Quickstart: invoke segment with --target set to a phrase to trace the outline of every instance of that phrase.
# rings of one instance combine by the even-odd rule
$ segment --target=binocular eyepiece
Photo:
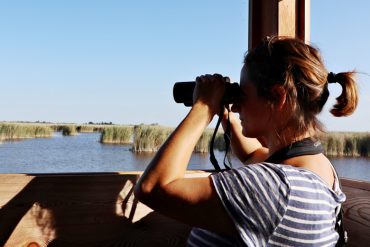
[[[176,103],[182,103],[186,106],[192,106],[193,104],[193,93],[196,83],[195,81],[189,81],[187,82],[177,82],[174,84],[173,91],[173,96]],[[227,83],[226,86],[225,93],[223,97],[223,104],[230,104],[234,103],[235,100],[239,93],[239,84],[237,83]]]

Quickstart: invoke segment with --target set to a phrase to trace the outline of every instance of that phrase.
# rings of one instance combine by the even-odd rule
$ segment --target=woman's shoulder
[[[312,196],[317,197],[329,198],[339,203],[343,202],[345,200],[345,196],[341,189],[339,185],[339,179],[335,174],[334,182],[334,186],[329,186],[319,175],[314,172],[310,170],[305,168],[288,165],[280,164],[275,164],[274,166],[278,167],[283,174],[287,182],[290,191],[294,191],[294,193],[303,194],[308,197]]]
[[[287,179],[287,174],[284,170],[284,165],[266,162],[259,162],[261,163],[256,163],[247,165],[233,169],[224,172],[224,174],[229,174],[235,176],[233,177],[238,177],[238,174],[240,178],[252,176],[255,177],[259,177],[260,179],[271,180],[271,182],[280,184],[281,183],[290,183]]]
[[[307,169],[284,164],[280,164],[265,162],[261,162],[233,169],[212,175],[213,180],[223,181],[223,184],[236,185],[240,184],[252,186],[258,185],[267,189],[280,188],[280,193],[286,196],[290,193],[291,190],[307,190],[320,191],[324,192],[332,197],[337,201],[344,201],[345,197],[343,193],[338,186],[339,182],[337,177],[335,178],[334,189],[330,187],[315,173]],[[237,185],[236,188],[240,188]]]
[[[211,177],[216,188],[216,191],[220,189],[225,190],[244,193],[248,190],[248,193],[268,193],[273,192],[282,196],[286,197],[288,193],[289,183],[286,175],[282,169],[281,165],[276,164],[263,162],[264,163],[257,163],[221,172],[212,174]]]

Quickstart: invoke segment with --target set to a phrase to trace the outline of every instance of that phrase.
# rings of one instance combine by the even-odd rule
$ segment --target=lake
[[[131,145],[109,145],[99,143],[100,133],[81,133],[76,136],[63,136],[57,131],[52,138],[47,138],[29,139],[18,141],[7,141],[0,144],[0,173],[59,173],[82,172],[106,172],[129,171],[141,171],[145,169],[147,165],[153,157],[155,153],[145,153],[137,154],[130,151]],[[360,180],[370,181],[370,158],[332,158],[330,159],[338,171],[339,175],[343,177]],[[193,153],[188,169],[214,169],[209,160],[209,154],[205,154]],[[221,165],[224,153],[215,151],[215,155]],[[242,165],[240,161],[232,156],[233,167],[237,167]]]

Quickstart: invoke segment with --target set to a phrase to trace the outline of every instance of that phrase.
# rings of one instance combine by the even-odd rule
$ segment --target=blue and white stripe
[[[335,223],[335,208],[345,200],[345,195],[339,190],[337,178],[333,190],[318,176],[310,171],[290,166],[267,163],[260,163],[211,175],[216,190],[227,212],[238,230],[238,236],[233,237],[221,235],[197,228],[193,229],[188,240],[188,246],[335,246],[338,236],[334,229]]]

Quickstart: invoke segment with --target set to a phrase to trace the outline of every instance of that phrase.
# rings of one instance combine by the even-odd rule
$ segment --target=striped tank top
[[[199,228],[193,228],[187,242],[188,246],[335,246],[339,236],[335,230],[336,208],[346,199],[344,194],[340,189],[336,175],[333,190],[316,174],[308,170],[287,165],[274,164],[264,162],[213,174],[211,176],[216,191],[237,230],[237,236],[222,235]]]

